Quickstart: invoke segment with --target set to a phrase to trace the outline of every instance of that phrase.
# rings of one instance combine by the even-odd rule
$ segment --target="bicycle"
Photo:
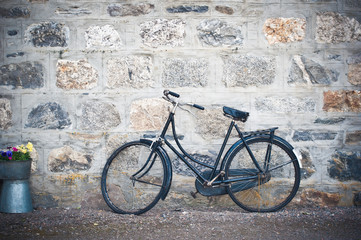
[[[235,121],[246,122],[250,113],[223,106],[223,112],[226,117],[231,118],[231,122],[216,159],[213,165],[197,160],[182,147],[175,130],[175,113],[178,108],[185,110],[184,106],[190,106],[204,111],[204,106],[190,103],[182,103],[178,99],[181,95],[165,89],[163,98],[172,104],[173,108],[170,112],[167,120],[158,138],[154,140],[144,139],[126,143],[114,151],[107,161],[102,172],[101,183],[102,194],[107,204],[115,213],[140,215],[151,209],[160,199],[164,200],[169,192],[172,180],[172,165],[168,153],[163,146],[167,146],[196,175],[195,186],[197,191],[191,193],[194,198],[197,193],[207,196],[212,196],[228,194],[239,207],[251,212],[271,212],[279,210],[287,205],[295,196],[300,184],[300,172],[301,164],[293,150],[292,146],[285,140],[275,135],[277,127],[258,131],[241,132]],[[230,147],[222,158],[225,149],[231,133],[235,129],[240,138]],[[172,134],[178,150],[171,144],[165,136],[171,124]],[[190,161],[204,167],[203,171],[198,170]]]

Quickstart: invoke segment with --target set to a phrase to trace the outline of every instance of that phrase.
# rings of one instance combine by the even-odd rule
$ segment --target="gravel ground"
[[[288,209],[273,213],[251,213],[241,212],[237,209],[214,208],[194,209],[189,208],[179,209],[154,209],[140,216],[126,215],[120,215],[109,211],[90,209],[61,209],[54,208],[35,210],[31,213],[21,214],[8,214],[0,213],[0,239],[290,239],[294,240],[303,239],[361,239],[361,208],[318,208]]]

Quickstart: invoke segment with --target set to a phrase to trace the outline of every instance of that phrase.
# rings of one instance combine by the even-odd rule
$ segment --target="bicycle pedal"
[[[196,199],[196,195],[198,192],[199,191],[193,192],[194,191],[190,192],[191,196],[195,199]]]

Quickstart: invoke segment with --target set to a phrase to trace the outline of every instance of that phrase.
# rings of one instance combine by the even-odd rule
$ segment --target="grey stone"
[[[302,163],[301,175],[301,179],[306,179],[311,177],[316,171],[315,165],[313,163],[309,152],[305,150],[302,150],[300,151],[301,155],[301,159],[300,159]]]
[[[347,132],[346,134],[346,138],[345,143],[351,145],[360,145],[361,141],[361,131],[354,131],[352,132]]]
[[[5,98],[0,98],[0,129],[2,130],[6,130],[12,127],[12,111],[11,107],[10,100]]]
[[[314,61],[306,58],[303,56],[294,56],[292,61],[291,70],[290,69],[288,84],[319,84],[329,85],[333,82],[336,82],[338,79],[339,73],[335,71],[322,66]]]
[[[69,34],[69,28],[65,26],[65,25],[61,23],[51,22],[42,22],[42,23],[30,25],[26,30],[25,34],[27,42],[31,43],[35,47],[64,47],[68,46]]]
[[[59,15],[69,16],[76,15],[74,16],[87,15],[92,14],[92,11],[86,8],[82,8],[77,6],[71,6],[67,8],[59,7],[55,10],[55,13]]]
[[[81,109],[82,107],[82,113],[80,121],[81,129],[86,130],[108,130],[117,126],[121,123],[119,112],[113,104],[97,101],[88,101],[82,104]]]
[[[52,102],[47,103],[38,105],[38,106],[32,109],[28,116],[27,122],[25,125],[26,128],[53,129],[63,129],[68,127],[72,124],[68,113],[58,103]]]
[[[275,78],[276,72],[276,67],[275,58],[271,57],[261,57],[245,55],[237,56],[232,55],[223,57],[223,81],[226,87],[240,87],[257,86],[268,85],[272,84]]]
[[[206,45],[210,45],[214,47],[224,46],[243,45],[243,36],[240,27],[231,27],[225,22],[218,19],[206,19],[199,24],[197,28],[198,32],[198,36],[201,42]]]
[[[63,89],[67,90],[74,89],[90,89],[94,88],[97,84],[98,80],[98,71],[85,59],[77,61],[65,60],[60,59],[57,63],[57,70],[56,75],[57,79],[56,86]]]
[[[345,152],[337,151],[332,155],[332,159],[329,161],[328,172],[331,178],[337,179],[341,181],[351,181],[349,180],[361,181],[361,156],[360,152]]]
[[[8,54],[5,56],[8,58],[12,57],[13,58],[20,56],[24,56],[26,54],[23,52],[18,52],[14,53]]]
[[[297,142],[302,141],[307,141],[326,140],[333,140],[336,138],[337,134],[336,132],[327,132],[309,131],[295,131],[292,140]]]
[[[118,58],[114,58],[107,61],[107,86],[110,88],[128,87],[135,88],[139,88],[150,87],[154,85],[154,81],[152,78],[152,70],[153,66],[152,62],[152,58],[148,56],[127,56],[129,57]]]
[[[178,157],[172,161],[173,169],[175,173],[180,175],[187,176],[195,176],[195,175],[192,170],[191,171],[189,167],[185,166],[187,165]],[[213,155],[212,156],[198,153],[192,153],[194,154],[189,154],[196,160],[202,162],[206,164],[213,165],[217,156]],[[202,171],[208,169],[202,166],[203,165],[196,164],[192,162],[192,164],[198,171]],[[186,159],[189,161],[191,160]]]
[[[345,6],[346,6],[352,9],[359,8],[361,8],[361,2],[358,0],[345,0]]]
[[[360,207],[361,205],[361,192],[357,192],[359,193],[354,194],[354,200],[353,198],[354,205]]]
[[[316,41],[323,43],[339,43],[346,42],[361,41],[361,25],[356,19],[347,17],[335,12],[326,12],[317,14],[317,22],[316,37]]]
[[[28,8],[20,7],[16,7],[8,9],[1,7],[0,8],[0,17],[7,18],[29,18],[30,16],[30,11]]]
[[[166,19],[157,19],[153,21],[148,21],[141,24],[140,27],[141,28],[140,35],[142,39],[144,45],[149,46],[155,48],[162,46],[168,46],[175,47],[184,45],[185,29],[185,21],[181,19],[174,19],[170,20]]]
[[[339,123],[345,121],[346,118],[344,117],[341,117],[337,118],[328,118],[324,119],[318,118],[314,121],[314,123],[319,124],[331,125]]]
[[[182,5],[180,6],[174,7],[170,7],[165,10],[170,13],[184,13],[193,12],[200,13],[204,13],[208,11],[208,6],[201,6],[197,5],[191,6]]]
[[[164,66],[162,78],[163,86],[168,87],[202,87],[207,86],[208,78],[209,64],[207,60],[202,58],[200,59],[192,58],[188,59],[174,58],[169,58],[163,61],[163,66]]]
[[[16,30],[8,30],[7,33],[9,36],[16,36],[18,33],[18,31]]]
[[[291,113],[314,112],[315,112],[316,108],[316,104],[314,100],[310,98],[285,97],[270,97],[262,98],[258,97],[260,98],[256,98],[255,105],[256,110],[260,111],[261,112],[274,112]]]
[[[91,156],[84,153],[78,152],[69,146],[66,146],[61,148],[52,150],[49,155],[48,160],[48,166],[50,171],[53,172],[78,172],[82,170],[86,170],[90,169],[92,160]]]
[[[136,16],[148,14],[154,9],[154,5],[152,4],[145,3],[142,3],[138,4],[112,4],[108,6],[107,10],[109,15],[113,17],[117,17],[117,16],[121,17],[126,16]]]
[[[41,63],[37,62],[24,62],[20,63],[16,63],[0,66],[0,85],[8,86],[12,86],[14,88],[28,88],[35,89],[40,88],[44,86],[44,78],[43,67]]]
[[[119,49],[123,45],[122,42],[121,38],[119,34],[114,28],[114,27],[110,25],[106,25],[104,26],[92,26],[88,28],[85,32],[85,35],[84,35],[86,43],[86,48],[100,48]]]

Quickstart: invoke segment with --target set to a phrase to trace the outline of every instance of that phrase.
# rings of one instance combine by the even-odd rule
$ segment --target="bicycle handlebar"
[[[164,98],[168,101],[172,102],[174,105],[176,102],[174,100],[170,99],[168,95],[170,95],[174,97],[179,98],[180,96],[179,94],[168,90],[164,90],[163,94],[164,94],[166,98]],[[206,109],[202,106],[197,104],[185,104],[193,107],[194,107],[198,109],[202,110]]]

